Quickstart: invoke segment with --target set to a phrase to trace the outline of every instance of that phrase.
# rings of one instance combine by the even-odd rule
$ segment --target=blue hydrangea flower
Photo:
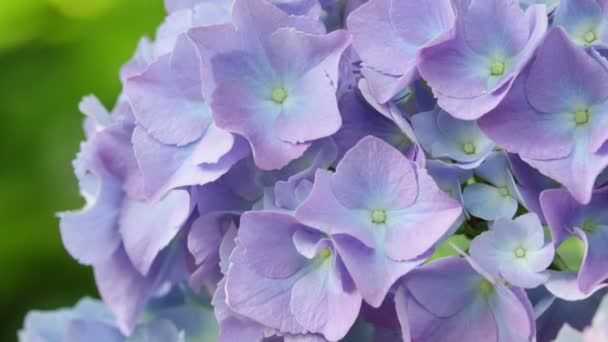
[[[496,278],[501,277],[509,283],[515,286],[525,288],[534,288],[549,280],[549,273],[545,271],[552,263],[554,256],[554,249],[553,244],[545,242],[544,230],[536,214],[526,214],[515,219],[501,218],[495,221],[489,231],[485,232],[473,239],[470,248],[471,257]]]
[[[578,44],[582,46],[593,46],[599,48],[608,48],[608,5],[605,1],[599,0],[561,0],[561,1],[555,13],[553,24],[563,27],[568,33],[571,39]]]

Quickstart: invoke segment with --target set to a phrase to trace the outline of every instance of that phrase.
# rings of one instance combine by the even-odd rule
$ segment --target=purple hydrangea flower
[[[480,121],[480,126],[488,136],[498,144],[511,152],[519,154],[521,158],[542,173],[562,183],[581,204],[589,202],[595,179],[608,164],[608,150],[604,143],[608,140],[608,114],[606,110],[608,95],[608,68],[596,58],[601,58],[578,48],[567,36],[562,28],[555,28],[548,35],[526,77],[519,78],[510,94],[501,105]],[[554,70],[563,70],[558,74]]]
[[[493,142],[487,138],[479,128],[475,121],[465,121],[454,118],[446,112],[437,107],[433,111],[416,114],[412,118],[412,125],[417,138],[420,143],[427,153],[434,159],[446,159],[458,166],[469,169],[477,167],[487,158],[494,148]]]
[[[136,318],[148,299],[163,283],[181,280],[185,275],[185,254],[170,251],[179,245],[178,236],[186,224],[192,210],[190,195],[186,190],[173,190],[156,202],[147,202],[143,195],[140,172],[137,166],[130,141],[130,136],[134,126],[129,108],[119,105],[113,114],[107,113],[95,98],[86,98],[81,107],[88,116],[85,126],[88,140],[83,144],[74,165],[83,197],[87,200],[86,206],[79,211],[60,213],[60,225],[63,242],[69,253],[81,263],[93,266],[97,286],[103,299],[116,316],[122,332],[128,333],[132,331]]]
[[[523,341],[532,341],[535,334],[534,320],[531,306],[524,292],[518,288],[509,288],[499,282],[481,275],[462,257],[449,257],[432,262],[413,271],[404,278],[397,292],[395,300],[398,314],[401,322],[404,341],[428,342],[441,341],[451,342],[462,341],[496,341],[500,342]]]
[[[554,17],[553,24],[557,26],[561,26],[566,30],[573,41],[582,46],[592,46],[600,48],[608,48],[608,4],[602,0],[561,0]]]
[[[500,152],[496,152],[491,155],[474,171],[476,176],[485,182],[478,182],[468,185],[464,188],[463,196],[464,206],[469,214],[490,221],[494,220],[501,217],[512,218],[515,214],[521,201],[514,179],[510,172],[509,165],[506,155]]]
[[[254,182],[248,160],[243,160],[235,165],[229,172],[216,181],[196,188],[192,191],[197,211],[199,216],[193,221],[188,234],[188,249],[194,259],[191,267],[190,286],[197,291],[204,286],[212,291],[222,276],[219,267],[221,244],[226,235],[236,230],[236,224],[240,215],[253,208],[263,195],[263,190]]]
[[[379,306],[396,280],[424,261],[429,255],[435,243],[442,238],[461,213],[460,205],[439,190],[430,176],[386,142],[374,137],[366,137],[348,152],[337,166],[335,174],[324,170],[318,170],[311,195],[296,211],[296,216],[301,222],[321,230],[330,236],[366,302],[375,307]]]
[[[539,219],[535,214],[526,214],[515,219],[501,218],[496,220],[489,231],[485,232],[473,239],[470,248],[471,257],[496,278],[501,277],[509,283],[517,287],[532,288],[539,286],[548,280],[550,274],[545,271],[553,261],[554,255],[554,245],[545,243],[544,231]]]
[[[345,335],[357,317],[361,303],[361,298],[331,240],[322,233],[301,224],[290,215],[270,212],[249,212],[242,216],[235,249],[231,254],[226,283],[226,301],[230,309],[239,314],[282,333],[295,334],[318,333],[323,334],[329,341],[337,341]]]
[[[546,222],[540,203],[540,194],[545,190],[552,188],[556,188],[560,186],[560,184],[542,174],[525,162],[516,154],[508,154],[512,172],[517,184],[517,190],[521,197],[521,201],[528,210],[536,214],[544,225]]]
[[[547,29],[547,15],[543,6],[531,6],[524,12],[514,0],[472,0],[460,2],[470,3],[460,8],[454,29],[444,36],[440,42],[422,50],[419,65],[419,70],[423,78],[429,83],[438,99],[439,106],[457,118],[465,120],[477,119],[492,110],[505,98],[518,74],[522,71],[532,57],[537,47],[541,42]]]
[[[349,36],[342,30],[321,36],[318,24],[311,19],[291,17],[263,0],[236,0],[233,10],[233,24],[193,29],[189,34],[195,41],[203,58],[203,77],[208,89],[203,92],[211,94],[211,107],[214,121],[219,127],[244,136],[250,143],[257,166],[263,169],[279,169],[303,154],[313,141],[331,135],[339,129],[341,122],[336,99],[336,92],[339,58],[349,43]]]
[[[608,254],[605,243],[608,238],[608,200],[608,189],[595,191],[588,205],[583,205],[576,201],[566,190],[560,189],[545,190],[541,195],[541,204],[548,224],[551,229],[555,246],[559,246],[566,238],[573,235],[581,239],[585,245],[585,256],[578,277],[578,286],[583,293],[588,293],[600,284],[608,279]]]
[[[211,2],[199,5],[204,14],[193,14],[191,10],[178,11],[171,16],[159,32],[155,46],[168,51],[149,64],[142,72],[126,80],[125,91],[135,115],[138,125],[133,135],[133,142],[136,156],[143,175],[145,194],[155,200],[159,199],[172,189],[190,185],[201,185],[215,180],[230,169],[232,165],[249,154],[249,150],[244,140],[218,128],[212,121],[210,110],[203,96],[200,62],[194,44],[185,33],[192,25],[207,25],[225,22],[226,18],[207,11],[208,6],[220,6]],[[175,20],[171,17],[187,11],[190,21],[182,22],[180,17]],[[154,52],[157,55],[164,52]]]
[[[432,44],[435,39],[443,33],[451,29],[454,23],[455,17],[454,11],[449,0],[418,0],[410,1],[388,0],[371,0],[353,12],[348,19],[348,27],[353,36],[353,44],[363,62],[363,74],[370,84],[370,90],[379,103],[386,103],[405,88],[418,77],[417,66],[419,59],[418,54],[421,48]]]

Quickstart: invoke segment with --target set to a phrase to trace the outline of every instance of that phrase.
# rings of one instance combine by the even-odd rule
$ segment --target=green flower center
[[[385,223],[387,219],[387,215],[385,210],[372,210],[371,215],[371,219],[372,223],[377,224],[383,224]]]
[[[509,196],[510,194],[509,190],[505,187],[500,187],[499,189],[498,187],[499,194],[504,197]]]
[[[574,115],[574,120],[577,125],[583,125],[588,123],[589,119],[589,110],[587,109],[583,109],[576,111]]]
[[[279,104],[283,104],[286,99],[288,95],[287,91],[282,87],[277,87],[272,90],[271,96],[271,100],[276,103]]]
[[[326,260],[327,259],[331,256],[331,250],[327,247],[326,247],[318,253],[317,258],[322,261]]]
[[[526,250],[522,247],[520,247],[514,250],[515,257],[516,256],[518,258],[524,258],[526,255]]]
[[[582,225],[582,230],[586,232],[591,233],[596,230],[596,229],[598,226],[599,225],[595,222],[591,220],[585,220]]]
[[[492,76],[500,76],[504,74],[505,70],[505,64],[503,61],[497,60],[492,63],[490,68],[490,72]]]
[[[462,147],[463,150],[465,154],[471,155],[476,153],[476,148],[474,144],[470,143],[465,143]]]
[[[594,42],[597,38],[597,36],[595,32],[593,31],[587,31],[583,36],[583,40],[588,44],[590,44]]]
[[[479,283],[478,287],[479,287],[480,292],[484,295],[491,295],[494,291],[494,285],[486,279],[482,279]]]

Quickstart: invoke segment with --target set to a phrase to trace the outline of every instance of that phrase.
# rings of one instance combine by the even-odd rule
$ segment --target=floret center
[[[272,90],[271,95],[271,100],[276,103],[279,104],[283,104],[286,99],[288,96],[288,94],[284,87],[276,87]]]
[[[583,125],[588,123],[589,119],[589,110],[587,109],[582,109],[575,112],[574,117],[575,123],[578,125]]]
[[[594,42],[597,38],[597,36],[595,32],[593,31],[587,31],[583,36],[583,41],[584,39],[585,43],[590,44]]]
[[[514,250],[515,257],[516,256],[518,258],[524,258],[526,255],[526,250],[522,247],[520,247]]]
[[[327,259],[331,256],[331,252],[330,248],[327,247],[325,248],[319,252],[317,256],[319,260],[323,261]]]
[[[499,189],[498,187],[499,194],[504,197],[508,196],[510,195],[509,190],[505,187],[500,187]]]
[[[462,148],[464,152],[465,153],[469,155],[475,154],[476,152],[476,148],[474,144],[470,143],[466,143],[464,144],[463,144]]]
[[[386,223],[387,218],[387,214],[385,210],[379,209],[375,209],[377,210],[372,210],[371,215],[371,219],[372,223],[377,224],[382,224]]]
[[[495,60],[491,65],[490,70],[492,76],[500,76],[504,74],[505,70],[505,64],[504,62],[499,60]]]

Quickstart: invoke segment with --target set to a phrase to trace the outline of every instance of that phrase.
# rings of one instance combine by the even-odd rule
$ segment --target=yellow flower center
[[[508,196],[510,195],[509,190],[505,187],[502,187],[498,188],[499,193],[504,197]]]
[[[597,38],[597,36],[595,32],[593,31],[587,31],[583,36],[583,40],[588,44],[590,44],[594,42]]]
[[[526,255],[526,250],[522,247],[518,247],[520,248],[515,249],[514,253],[517,258],[524,258]]]
[[[589,119],[589,110],[587,109],[583,109],[576,111],[574,115],[574,120],[577,125],[583,125],[588,123]]]
[[[371,217],[372,223],[377,224],[383,224],[385,223],[387,219],[387,215],[385,210],[372,210],[371,215]]]
[[[319,260],[323,261],[327,259],[331,256],[331,251],[328,247],[325,248],[319,252],[317,256]]]
[[[271,100],[276,103],[279,104],[283,104],[286,99],[288,96],[287,91],[282,87],[277,87],[272,90],[271,96]]]
[[[490,72],[492,76],[500,76],[504,74],[505,70],[505,64],[503,61],[497,60],[492,63],[490,68]]]
[[[470,143],[465,143],[462,147],[463,150],[466,154],[471,155],[476,153],[476,148],[474,144]]]

